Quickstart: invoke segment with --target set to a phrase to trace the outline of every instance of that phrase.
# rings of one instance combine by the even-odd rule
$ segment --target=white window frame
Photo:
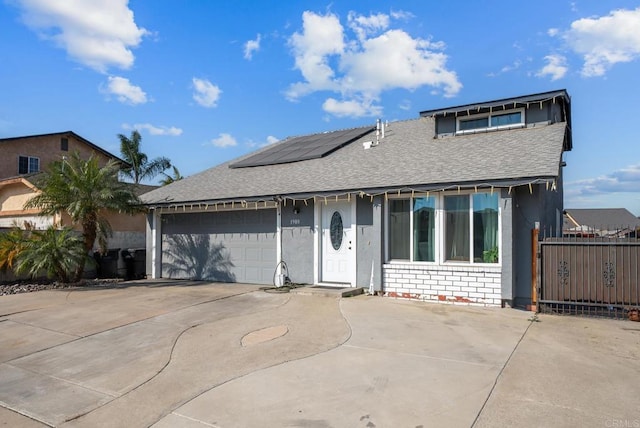
[[[385,261],[389,264],[404,264],[409,263],[419,265],[432,265],[483,266],[489,266],[498,267],[502,265],[503,248],[502,239],[502,213],[501,198],[498,193],[498,231],[497,242],[499,243],[498,260],[496,263],[475,262],[473,259],[474,231],[473,217],[474,211],[473,200],[472,195],[476,193],[491,193],[490,191],[484,192],[463,191],[459,192],[448,192],[435,195],[424,193],[405,194],[389,196],[387,200],[400,199],[409,199],[410,214],[409,225],[410,235],[408,236],[409,254],[409,259],[390,259],[390,239],[389,226],[388,222],[390,218],[390,203],[385,203],[385,215],[386,221],[384,237],[385,241],[384,249],[385,251]],[[445,250],[446,242],[444,196],[466,195],[469,199],[469,231],[470,237],[469,241],[470,249],[469,247],[470,261],[453,261],[445,260]],[[436,240],[434,252],[435,254],[434,261],[414,261],[413,234],[413,202],[414,198],[430,196],[435,198],[435,234]]]
[[[21,155],[19,155],[18,158],[18,175],[23,175],[28,174],[35,173],[40,171],[40,159],[37,157]],[[20,162],[22,158],[26,158],[27,160],[27,172],[21,173],[20,170]],[[35,171],[31,171],[31,167],[32,161],[37,161],[37,168]]]
[[[504,110],[474,115],[462,116],[456,118],[456,135],[460,135],[471,134],[481,132],[500,130],[504,130],[520,128],[524,127],[526,123],[525,118],[525,108],[518,108],[514,109]],[[491,119],[492,117],[510,114],[521,112],[521,123],[497,126],[491,126]],[[488,118],[488,126],[486,127],[465,130],[461,130],[460,127],[461,122],[477,119],[486,118]]]

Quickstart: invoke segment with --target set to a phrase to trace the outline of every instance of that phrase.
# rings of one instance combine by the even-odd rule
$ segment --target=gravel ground
[[[78,283],[71,283],[47,282],[20,282],[0,284],[0,296],[10,295],[22,293],[34,292],[43,290],[71,288],[79,287],[112,286],[122,281],[122,279],[115,278],[117,279],[100,279],[84,280]]]

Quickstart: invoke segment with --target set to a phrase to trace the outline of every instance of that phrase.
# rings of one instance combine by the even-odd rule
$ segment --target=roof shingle
[[[434,139],[434,118],[422,117],[414,120],[391,122],[385,130],[385,138],[380,140],[380,144],[367,150],[363,148],[363,142],[375,140],[375,131],[371,131],[353,142],[322,158],[284,164],[230,169],[229,165],[256,153],[255,152],[152,191],[142,196],[144,202],[151,205],[247,199],[279,195],[307,195],[349,190],[353,191],[418,186],[475,183],[477,184],[541,178],[552,179],[558,177],[566,125],[562,123],[507,131],[500,131]]]

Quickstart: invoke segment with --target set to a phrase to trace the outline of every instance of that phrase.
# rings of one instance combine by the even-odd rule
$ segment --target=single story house
[[[285,263],[292,283],[371,287],[386,296],[444,302],[486,305],[525,305],[531,302],[532,228],[540,227],[561,235],[563,206],[562,173],[564,152],[572,149],[570,96],[564,89],[543,93],[424,111],[415,119],[289,138],[141,196],[149,210],[147,230],[147,271],[153,277],[186,278],[264,284],[278,283]]]
[[[635,237],[638,230],[640,230],[640,219],[624,208],[591,208],[587,209],[566,209],[564,212],[564,218],[563,235],[569,237],[609,237],[613,238],[626,237]]]

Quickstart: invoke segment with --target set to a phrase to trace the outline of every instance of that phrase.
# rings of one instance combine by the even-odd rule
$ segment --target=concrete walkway
[[[640,373],[640,323],[546,316],[533,323],[532,314],[513,310],[459,307],[362,296],[345,299],[294,294],[270,294],[250,285],[226,284],[140,282],[109,289],[58,290],[0,297],[0,426],[23,427],[61,426],[68,427],[288,427],[573,426],[640,426],[640,400],[636,389]]]

